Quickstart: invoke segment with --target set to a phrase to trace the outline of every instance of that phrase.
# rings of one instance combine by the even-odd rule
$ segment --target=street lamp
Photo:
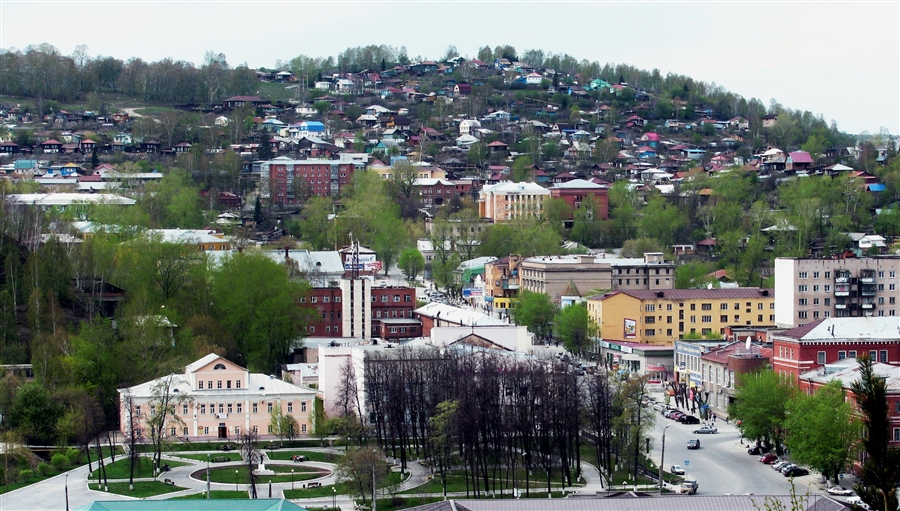
[[[210,500],[210,478],[209,469],[210,459],[210,455],[211,454],[207,453],[207,457],[206,478],[207,487],[206,490],[206,498]]]
[[[659,468],[659,494],[661,495],[664,483],[664,464],[665,442],[665,438],[666,430],[672,425],[668,423],[663,430],[661,444],[661,460]]]
[[[291,489],[294,490],[294,470],[292,467],[291,472]]]
[[[373,482],[373,492],[372,511],[376,511],[376,491],[377,493],[376,484],[376,466],[378,459],[377,454],[377,450],[373,450],[373,465],[372,474]]]
[[[332,489],[333,491],[333,504],[332,509],[336,509],[336,489],[333,485]]]
[[[235,478],[236,490],[234,491],[239,491],[238,486],[238,471],[236,468],[235,473]]]

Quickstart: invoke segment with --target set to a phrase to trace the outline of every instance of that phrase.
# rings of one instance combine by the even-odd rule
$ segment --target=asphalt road
[[[790,490],[790,480],[768,466],[757,461],[757,456],[747,454],[747,441],[742,446],[740,434],[734,426],[717,419],[718,434],[693,434],[700,425],[684,425],[666,418],[657,412],[652,412],[655,423],[651,443],[651,456],[658,464],[661,456],[661,439],[663,430],[667,425],[671,425],[666,431],[665,454],[665,466],[667,470],[674,464],[682,465],[686,471],[685,477],[696,479],[699,485],[698,494],[707,495],[723,494],[786,495]],[[798,494],[819,494],[824,493],[818,473],[796,478],[794,482]],[[700,439],[700,450],[687,450],[688,439]]]

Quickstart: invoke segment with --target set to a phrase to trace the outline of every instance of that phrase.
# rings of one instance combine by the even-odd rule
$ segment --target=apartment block
[[[305,198],[297,193],[310,196],[337,197],[342,189],[351,182],[355,167],[355,163],[336,160],[295,160],[285,157],[279,157],[260,165],[260,190],[263,198],[268,199],[272,204],[293,205],[302,202]]]
[[[845,258],[777,258],[775,262],[775,295],[778,306],[776,310],[776,324],[783,328],[799,327],[816,320],[834,317],[888,317],[897,315],[898,305],[898,273],[900,269],[900,257],[889,257]]]

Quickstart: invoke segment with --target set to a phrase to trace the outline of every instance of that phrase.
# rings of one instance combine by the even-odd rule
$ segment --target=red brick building
[[[550,190],[550,197],[564,200],[573,210],[578,208],[585,199],[592,196],[596,205],[595,218],[608,219],[608,186],[581,179],[574,179],[568,181],[555,184]]]
[[[421,321],[412,317],[415,306],[415,289],[406,286],[376,287],[366,285],[363,295],[367,297],[360,315],[367,319],[362,324],[367,324],[368,336],[386,339],[403,339],[421,336]],[[301,299],[301,306],[316,310],[317,319],[309,325],[307,335],[311,337],[344,337],[344,329],[351,313],[348,308],[353,306],[353,302],[345,295],[350,288],[346,286],[337,287],[313,288],[309,296]],[[371,281],[364,280],[367,285]]]
[[[335,160],[294,160],[284,157],[278,157],[261,165],[260,186],[263,196],[268,198],[272,204],[287,205],[297,204],[303,200],[303,196],[297,196],[298,192],[309,196],[336,197],[340,195],[341,190],[351,182],[355,167],[353,163],[342,162]],[[294,185],[297,180],[303,181],[301,185]]]
[[[799,378],[800,374],[816,370],[837,361],[849,358],[856,358],[864,353],[869,354],[873,361],[900,366],[900,336],[897,317],[849,317],[847,318],[828,318],[812,322],[800,327],[782,331],[771,336],[773,344],[773,367],[776,372]]]

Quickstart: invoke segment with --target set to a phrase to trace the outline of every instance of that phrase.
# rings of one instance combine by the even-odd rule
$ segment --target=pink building
[[[312,432],[314,401],[321,391],[289,383],[265,374],[253,373],[215,354],[210,354],[185,367],[184,374],[174,374],[131,387],[120,389],[120,423],[123,433],[127,436],[132,426],[132,416],[136,435],[145,439],[150,437],[147,421],[158,412],[160,390],[168,385],[170,398],[169,415],[165,429],[166,436],[205,440],[214,439],[237,439],[242,432],[251,431],[258,433],[261,438],[274,436],[270,424],[273,408],[280,405],[281,413],[294,416],[300,429],[294,436],[307,436]],[[129,413],[128,404],[130,400],[133,413]]]

